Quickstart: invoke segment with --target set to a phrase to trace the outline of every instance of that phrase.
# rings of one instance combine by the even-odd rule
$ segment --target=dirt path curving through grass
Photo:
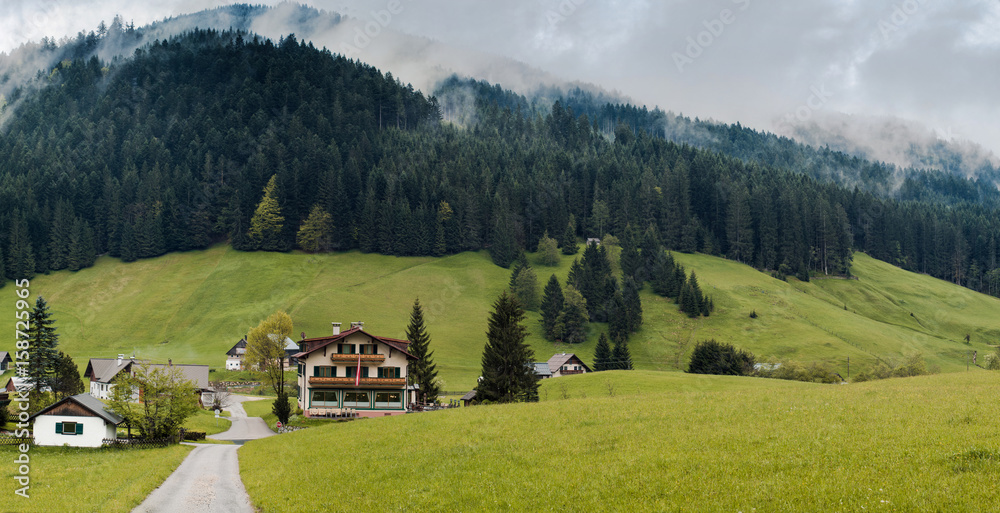
[[[224,409],[232,413],[230,430],[208,437],[219,440],[232,440],[234,445],[198,445],[174,472],[135,509],[132,513],[212,513],[216,512],[253,513],[254,509],[240,478],[237,451],[244,441],[275,435],[260,417],[248,417],[241,403],[255,398],[232,395],[232,405]]]

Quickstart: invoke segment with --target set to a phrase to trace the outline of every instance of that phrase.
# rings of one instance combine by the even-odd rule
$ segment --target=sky
[[[886,126],[907,126],[941,138],[974,141],[1000,155],[1000,103],[995,99],[1000,74],[1000,3],[996,0],[771,0],[549,0],[490,2],[479,0],[314,0],[301,3],[356,17],[355,32],[340,35],[349,42],[366,28],[383,42],[362,47],[356,57],[371,60],[420,86],[419,68],[448,66],[451,58],[457,69],[477,70],[508,87],[518,88],[518,61],[562,80],[592,83],[638,102],[693,117],[707,118],[785,133],[790,126],[819,122],[885,137]],[[0,5],[0,51],[7,51],[26,41],[76,34],[118,14],[138,25],[227,3],[218,1],[166,0],[153,2],[138,0],[4,0]],[[387,34],[401,32],[431,39],[439,58],[430,65],[405,40],[394,48]],[[478,60],[508,63],[486,72],[470,63]]]

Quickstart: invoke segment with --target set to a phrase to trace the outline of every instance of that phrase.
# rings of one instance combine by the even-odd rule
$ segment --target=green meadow
[[[127,264],[102,256],[94,267],[75,272],[62,271],[34,278],[31,283],[32,294],[43,294],[50,303],[61,336],[60,349],[69,352],[83,369],[90,357],[113,357],[121,352],[159,361],[206,364],[223,369],[226,351],[264,317],[281,308],[289,312],[295,322],[293,339],[330,334],[330,322],[362,321],[373,334],[402,338],[414,298],[420,296],[444,390],[461,393],[474,385],[485,340],[486,319],[494,299],[508,283],[509,271],[493,265],[485,252],[465,253],[442,258],[385,256],[355,252],[314,255],[299,253],[242,253],[220,244],[207,250],[173,254]],[[853,269],[858,280],[817,279],[807,283],[777,280],[744,265],[711,256],[675,254],[688,269],[696,271],[703,289],[712,296],[717,309],[710,318],[688,319],[670,301],[652,294],[647,287],[642,293],[645,323],[629,344],[637,369],[682,370],[696,341],[714,337],[754,352],[759,358],[829,363],[846,378],[848,357],[853,374],[880,359],[894,362],[915,351],[924,354],[929,366],[945,372],[964,370],[971,350],[982,354],[1000,341],[1000,301],[936,279],[904,271],[857,253]],[[594,323],[587,342],[572,347],[543,340],[537,312],[528,312],[529,342],[540,362],[561,351],[575,352],[590,362],[598,334],[606,326]],[[535,265],[540,290],[552,272],[564,282],[573,258],[564,256],[554,269]],[[13,318],[13,287],[5,287],[3,307]]]
[[[26,499],[14,495],[14,478],[17,469],[12,462],[18,453],[14,446],[0,446],[0,458],[5,462],[0,468],[0,474],[6,482],[4,496],[0,501],[0,511],[16,511],[21,513],[75,511],[128,512],[137,506],[175,470],[193,447],[176,445],[164,448],[134,450],[78,448],[34,447],[30,448],[30,497]]]
[[[846,385],[824,385],[753,378],[701,376],[643,371],[619,371],[558,378],[544,382],[542,403],[483,406],[327,425],[247,443],[239,452],[242,479],[255,505],[265,512],[304,511],[317,508],[316,495],[301,491],[329,488],[331,472],[359,472],[365,475],[322,506],[331,510],[484,511],[1000,511],[1000,436],[995,419],[1000,418],[1000,374],[977,369],[965,372]],[[274,455],[294,453],[294,457],[277,464]],[[557,397],[564,382],[570,391],[570,398]]]

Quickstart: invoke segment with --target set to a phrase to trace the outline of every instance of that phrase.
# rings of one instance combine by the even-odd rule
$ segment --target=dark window
[[[367,391],[344,391],[344,407],[365,408],[370,408],[370,393]]]
[[[314,366],[314,377],[336,377],[336,366]]]
[[[398,391],[394,391],[390,392],[375,392],[375,408],[402,408],[402,393]]]
[[[378,367],[378,378],[401,378],[401,369],[398,367]]]

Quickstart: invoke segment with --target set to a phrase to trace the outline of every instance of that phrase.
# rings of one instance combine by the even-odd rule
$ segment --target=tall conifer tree
[[[528,344],[523,342],[528,332],[522,325],[525,314],[518,300],[505,290],[494,303],[494,310],[491,314],[488,321],[487,341],[482,357],[482,375],[476,390],[476,400],[505,403],[538,400],[538,384],[533,365],[534,353]]]
[[[436,401],[440,392],[438,383],[436,382],[437,374],[436,365],[433,361],[433,351],[429,350],[430,338],[426,331],[425,323],[422,308],[417,297],[414,302],[411,312],[409,323],[406,330],[406,337],[410,342],[408,349],[410,353],[419,359],[409,365],[408,377],[411,383],[419,386],[419,395],[421,402],[432,403]]]

